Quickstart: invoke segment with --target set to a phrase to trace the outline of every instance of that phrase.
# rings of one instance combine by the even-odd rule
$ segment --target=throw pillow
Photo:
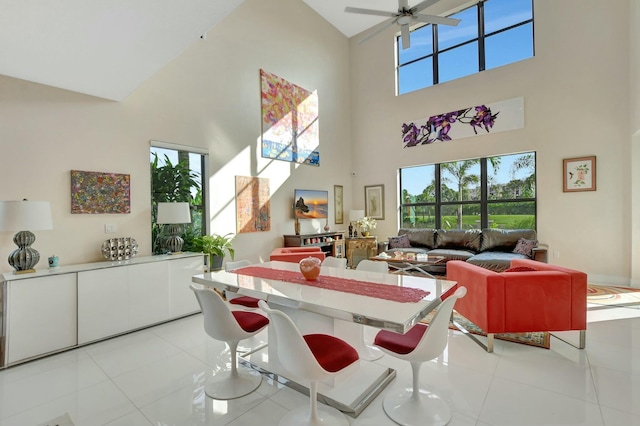
[[[536,269],[530,267],[524,266],[517,266],[506,269],[505,271],[502,272],[525,272],[536,271]]]
[[[398,248],[410,248],[411,246],[408,236],[405,233],[404,235],[392,237],[389,237],[388,242],[389,240],[389,249]]]
[[[515,249],[514,247],[513,253],[517,253],[525,255],[530,258],[534,257],[533,256],[533,250],[538,244],[538,240],[529,240],[524,238],[520,238],[517,243]]]

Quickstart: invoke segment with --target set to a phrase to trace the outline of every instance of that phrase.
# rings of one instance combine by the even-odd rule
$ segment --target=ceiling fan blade
[[[413,14],[421,11],[436,4],[439,0],[426,0],[422,2],[411,8],[410,11]]]
[[[461,20],[459,19],[442,17],[433,15],[425,15],[419,14],[421,15],[415,15],[411,18],[416,21],[425,23],[434,24],[444,25],[457,26]]]
[[[389,17],[395,17],[396,13],[389,12],[370,9],[357,8],[353,7],[346,7],[344,12],[350,13],[354,13],[370,15]]]
[[[410,31],[409,26],[410,25],[406,24],[405,25],[401,25],[401,32],[402,50],[406,49],[410,47]]]
[[[357,43],[360,44],[373,37],[380,33],[395,23],[395,17],[394,17],[380,23],[361,33],[361,36]]]

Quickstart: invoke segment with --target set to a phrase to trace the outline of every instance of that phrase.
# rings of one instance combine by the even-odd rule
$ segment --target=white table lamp
[[[10,254],[8,260],[10,265],[15,269],[14,273],[22,273],[35,272],[34,268],[40,259],[40,255],[38,251],[30,247],[35,241],[35,235],[27,229],[34,230],[49,230],[53,228],[50,202],[46,201],[33,201],[24,200],[20,201],[0,201],[0,231],[18,231],[15,235],[13,239],[18,248]]]
[[[190,207],[188,202],[159,202],[157,213],[157,224],[164,224],[168,225],[167,230],[169,236],[164,238],[161,245],[164,250],[175,253],[181,252],[184,241],[180,236],[181,230],[180,224],[191,223]]]

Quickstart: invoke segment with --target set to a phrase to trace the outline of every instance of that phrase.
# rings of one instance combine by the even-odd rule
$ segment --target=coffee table
[[[388,262],[391,274],[404,274],[413,275],[417,273],[431,277],[435,277],[430,272],[424,269],[439,264],[444,263],[446,257],[442,256],[432,256],[424,255],[424,257],[416,258],[418,257],[410,258],[406,256],[384,257],[377,255],[368,259],[378,261],[384,261]]]

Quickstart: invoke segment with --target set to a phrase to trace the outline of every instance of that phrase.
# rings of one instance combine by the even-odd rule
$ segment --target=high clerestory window
[[[397,91],[399,95],[529,58],[534,57],[534,37],[533,0],[486,0],[450,16],[461,20],[458,26],[426,25],[411,31],[411,48],[402,49],[400,37],[396,39],[397,56]]]
[[[534,152],[523,153],[410,167],[400,169],[400,223],[402,228],[429,228],[452,229],[492,228],[511,229],[536,229],[536,158]]]

